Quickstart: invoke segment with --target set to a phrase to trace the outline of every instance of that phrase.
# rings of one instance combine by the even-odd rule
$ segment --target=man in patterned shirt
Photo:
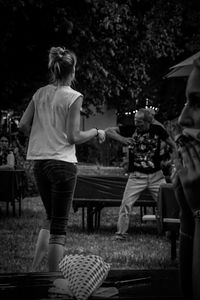
[[[122,240],[126,238],[129,225],[130,216],[132,212],[134,204],[144,189],[148,188],[153,198],[157,201],[159,189],[160,185],[166,182],[161,167],[160,149],[161,145],[161,141],[165,141],[173,149],[175,149],[175,144],[165,129],[161,125],[153,124],[149,112],[145,109],[141,109],[136,112],[134,121],[136,126],[120,126],[116,128],[108,128],[106,131],[106,135],[111,138],[115,139],[129,147],[129,176],[124,193],[119,212],[119,215],[117,227],[116,238]]]

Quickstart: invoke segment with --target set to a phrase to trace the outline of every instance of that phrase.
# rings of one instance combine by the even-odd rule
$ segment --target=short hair
[[[155,110],[152,108],[146,108],[147,112],[148,110],[150,114],[154,117],[155,115]]]
[[[62,81],[64,80],[72,73],[77,61],[76,55],[71,51],[63,47],[53,47],[50,49],[49,56],[49,61],[48,66],[51,74],[51,78],[53,82]]]
[[[143,120],[149,123],[151,123],[153,118],[151,113],[146,109],[144,108],[142,108],[138,110],[137,113],[138,114],[143,114]]]

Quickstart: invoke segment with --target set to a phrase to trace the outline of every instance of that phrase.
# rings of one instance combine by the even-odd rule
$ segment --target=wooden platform
[[[91,296],[90,299],[119,299],[128,300],[133,299],[142,300],[146,299],[179,300],[183,300],[179,289],[178,278],[178,269],[160,270],[153,270],[111,269],[107,278],[104,282],[102,286],[117,286],[119,293],[111,298],[101,297],[102,298]],[[62,278],[61,273],[20,273],[16,274],[10,273],[12,274],[0,274],[0,299],[5,300],[19,300],[44,300],[50,299],[54,300],[63,299],[68,300],[67,296],[61,294],[53,295],[48,291],[53,285],[53,281],[58,278]],[[131,282],[127,284],[127,283],[123,281],[131,280]]]

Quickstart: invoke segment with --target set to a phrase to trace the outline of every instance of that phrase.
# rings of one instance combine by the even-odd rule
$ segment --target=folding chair
[[[167,232],[171,242],[171,258],[173,261],[176,257],[176,242],[179,235],[180,221],[180,211],[178,203],[175,197],[173,186],[171,183],[167,183],[160,186],[158,204],[158,211],[160,222],[160,229],[163,233]]]
[[[159,191],[157,207],[155,211],[155,214],[149,215],[144,215],[142,219],[144,221],[156,221],[157,223],[158,230],[159,234],[167,233],[168,238],[170,239],[171,245],[171,258],[172,260],[176,259],[176,243],[179,233],[180,222],[179,213],[179,206],[176,200],[174,191],[173,186],[171,183],[161,184]]]

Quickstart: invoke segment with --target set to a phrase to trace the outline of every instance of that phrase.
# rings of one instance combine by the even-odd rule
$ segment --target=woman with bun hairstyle
[[[80,131],[80,112],[82,105],[83,95],[70,87],[75,77],[76,60],[76,55],[72,52],[62,47],[51,47],[49,54],[49,61],[48,65],[51,76],[51,83],[38,89],[32,98],[20,121],[19,129],[29,136],[29,140],[27,154],[27,160],[34,160],[34,174],[40,195],[46,212],[47,218],[45,225],[40,231],[38,237],[32,269],[34,272],[48,250],[48,265],[49,271],[58,271],[58,265],[63,256],[65,243],[67,222],[75,187],[77,174],[75,145],[86,142],[95,137],[102,143],[105,139],[105,131],[95,128],[85,131]]]

